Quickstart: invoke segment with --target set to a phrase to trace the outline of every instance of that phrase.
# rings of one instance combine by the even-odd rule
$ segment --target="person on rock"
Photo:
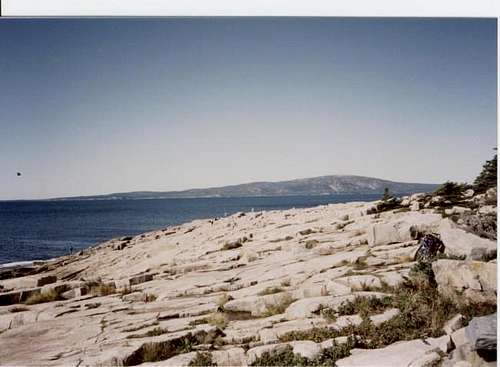
[[[414,257],[414,261],[424,262],[429,263],[433,261],[436,257],[438,253],[443,253],[445,248],[444,244],[440,239],[438,234],[427,234],[422,237],[420,241],[420,245],[416,252]]]

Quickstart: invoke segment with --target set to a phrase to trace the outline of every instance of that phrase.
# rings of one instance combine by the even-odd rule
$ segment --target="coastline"
[[[74,254],[37,265],[34,274],[0,280],[0,342],[10,354],[0,353],[0,362],[12,365],[26,365],[33,355],[32,345],[20,342],[34,334],[42,348],[36,357],[42,365],[131,365],[159,361],[172,365],[188,365],[200,352],[207,353],[221,365],[248,365],[261,360],[264,352],[275,353],[286,346],[305,358],[316,358],[329,350],[332,337],[338,335],[338,343],[350,334],[342,334],[347,327],[359,327],[364,319],[356,314],[339,314],[330,319],[322,310],[338,313],[341,305],[361,297],[390,297],[411,278],[411,272],[416,264],[413,257],[419,245],[416,233],[441,233],[447,256],[464,260],[437,260],[436,277],[439,281],[480,269],[479,277],[486,277],[482,290],[465,288],[467,297],[489,301],[496,290],[496,259],[483,260],[496,251],[496,242],[465,232],[448,218],[451,213],[487,211],[496,215],[496,206],[481,204],[477,210],[448,204],[432,195],[416,194],[403,198],[390,208],[380,201],[322,205],[313,208],[243,212],[217,219],[201,219],[137,235],[112,239]],[[412,358],[427,358],[438,342],[428,336],[424,341],[407,341],[400,347],[414,350]],[[373,325],[381,325],[405,314],[403,309],[385,306],[368,316]],[[344,357],[345,362],[367,357],[372,350]],[[483,197],[463,197],[463,203],[477,204]],[[385,359],[396,352],[385,352],[382,343],[377,351]],[[157,355],[145,351],[152,347],[168,350]],[[312,333],[320,330],[326,337],[312,340]],[[189,349],[176,349],[178,344],[189,343]],[[443,355],[433,353],[432,358],[443,359]],[[64,342],[58,342],[58,335],[65,335]],[[495,274],[495,284],[491,283],[490,274]],[[453,355],[451,348],[442,353]]]

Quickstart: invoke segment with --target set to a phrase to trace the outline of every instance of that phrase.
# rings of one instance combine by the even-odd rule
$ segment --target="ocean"
[[[183,223],[196,219],[221,217],[239,212],[301,208],[333,203],[342,203],[356,201],[371,201],[379,199],[381,195],[368,194],[362,195],[295,196],[277,197],[169,199],[113,200],[71,201],[12,201],[0,202],[0,264],[23,261],[48,259],[69,254],[71,249],[79,250],[115,237],[134,235],[149,231]]]

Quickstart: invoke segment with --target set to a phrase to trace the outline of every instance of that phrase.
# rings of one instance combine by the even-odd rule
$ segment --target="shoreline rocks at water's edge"
[[[461,205],[454,206],[424,194],[403,197],[398,207],[384,211],[377,210],[377,203],[353,203],[322,206],[313,208],[238,214],[216,220],[200,220],[128,238],[115,239],[73,255],[51,260],[35,267],[35,274],[0,280],[0,344],[5,346],[0,353],[0,364],[31,365],[35,354],[39,365],[58,365],[139,364],[147,361],[153,347],[172,350],[160,357],[168,365],[188,364],[201,351],[207,351],[218,365],[247,365],[264,353],[288,346],[305,358],[315,358],[332,345],[305,340],[283,342],[283,337],[291,332],[304,332],[317,328],[338,328],[361,323],[360,315],[341,316],[332,321],[321,314],[324,308],[334,309],[357,296],[384,296],[383,285],[397,286],[410,276],[419,233],[440,232],[450,259],[437,260],[433,266],[439,292],[487,302],[496,301],[496,240],[478,236],[459,224],[452,216],[469,215],[487,211],[496,215],[496,208],[482,203],[479,195],[464,196]],[[439,347],[440,343],[429,338],[426,342],[404,341],[374,350],[353,349],[350,357],[338,360],[338,365],[361,365],[376,358],[387,365],[397,360],[398,353],[411,347],[415,355],[407,356],[412,366],[440,361],[447,363],[463,361],[472,365],[477,362],[476,352],[468,347]],[[370,316],[371,321],[384,322],[398,314],[389,310]],[[49,293],[57,299],[44,303],[23,304],[31,297],[43,297]],[[185,349],[173,346],[189,342]],[[471,344],[465,335],[463,345]],[[469,202],[475,204],[462,209]]]

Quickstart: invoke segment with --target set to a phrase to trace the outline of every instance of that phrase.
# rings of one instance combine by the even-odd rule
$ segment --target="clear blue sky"
[[[447,19],[229,18],[118,19],[0,19],[0,199],[40,198],[142,190],[172,190],[223,185],[262,180],[279,180],[333,174],[357,174],[401,181],[438,183],[449,179],[469,182],[478,174],[484,161],[492,156],[496,143],[497,20]]]

